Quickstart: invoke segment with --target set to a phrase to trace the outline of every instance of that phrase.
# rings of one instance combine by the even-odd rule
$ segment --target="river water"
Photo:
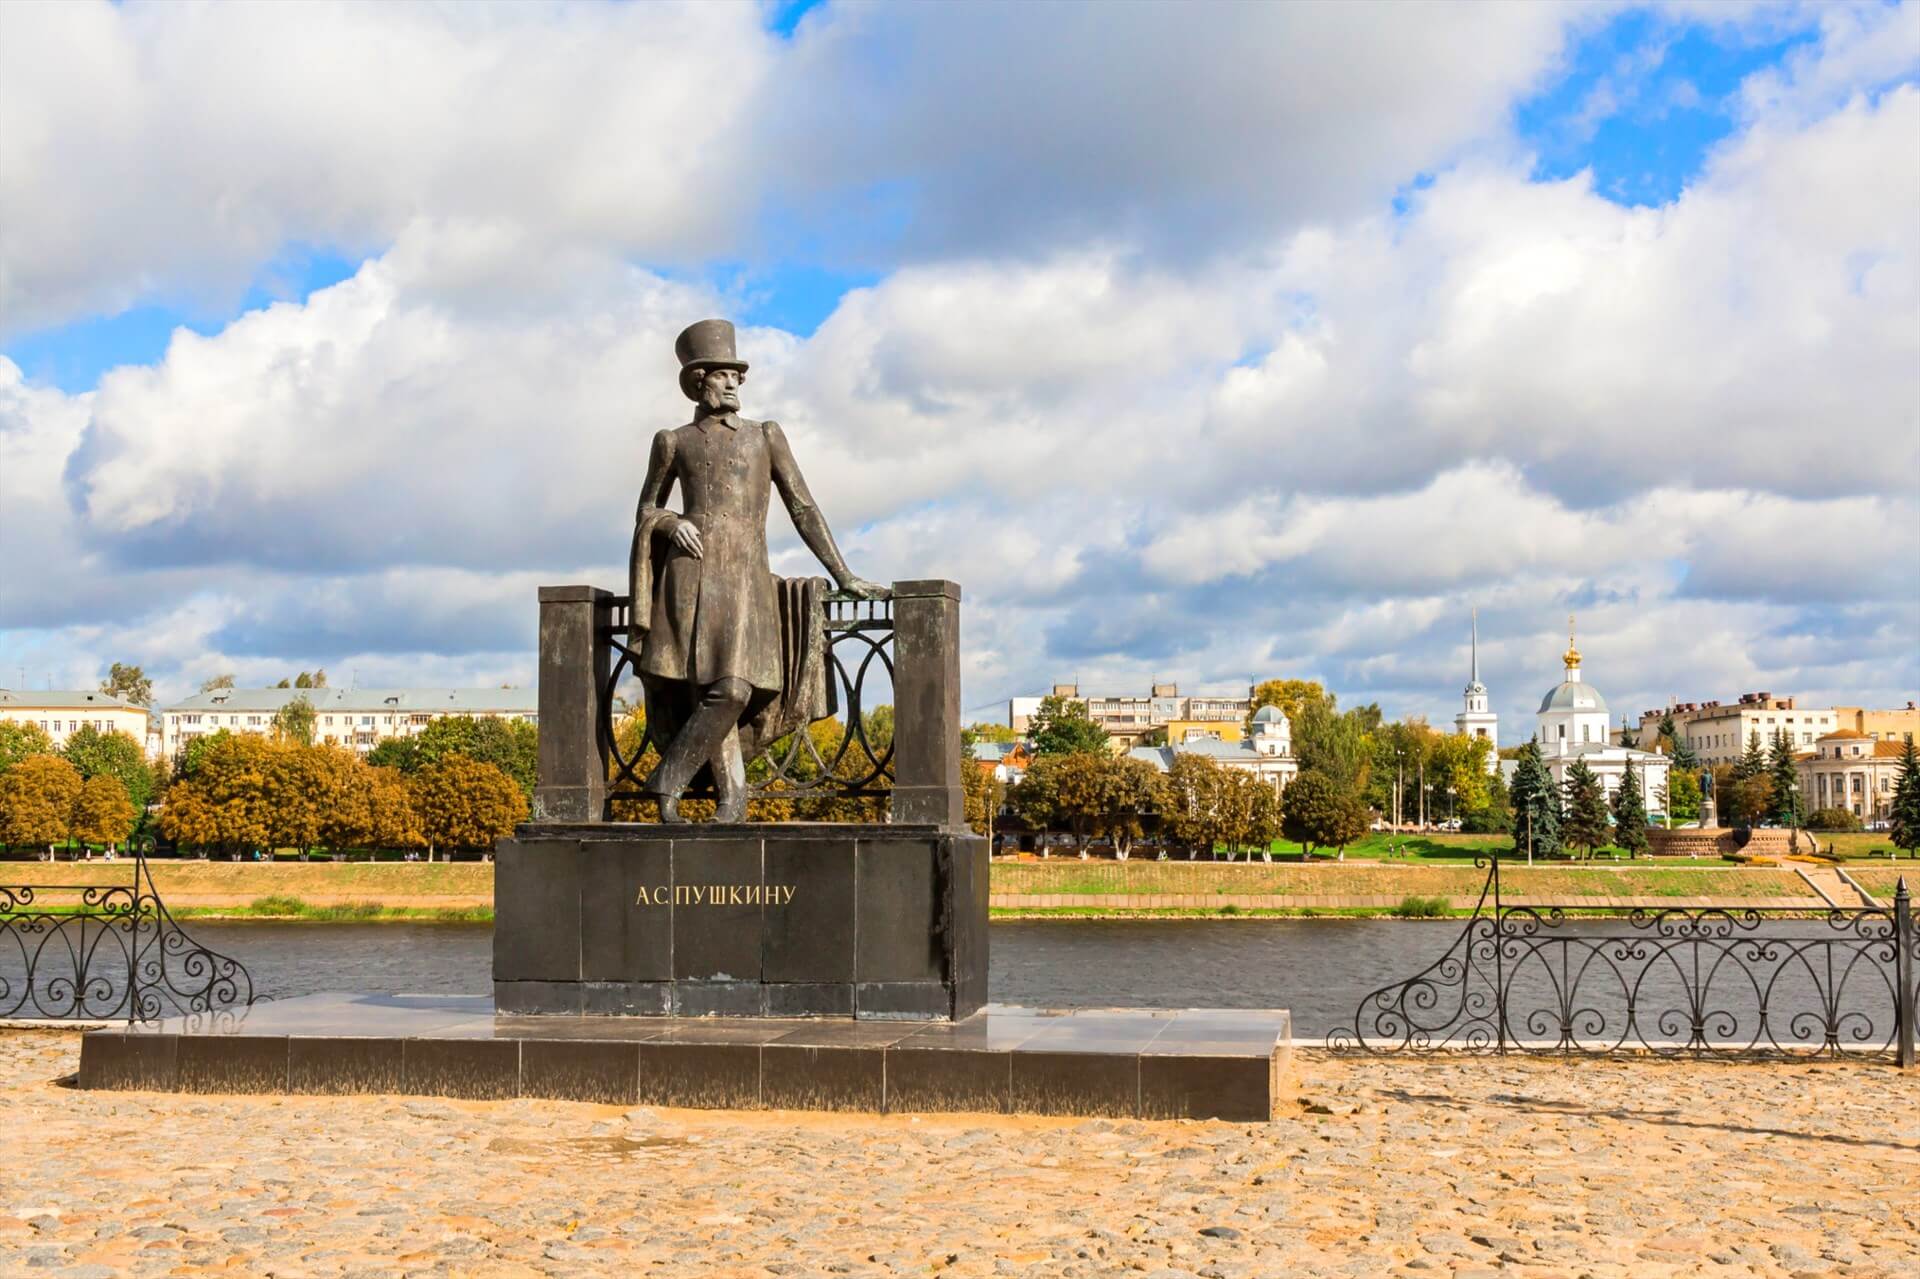
[[[1462,921],[1314,920],[1005,921],[990,925],[990,996],[995,1002],[1048,1007],[1187,1007],[1290,1008],[1299,1036],[1317,1037],[1352,1021],[1357,1003],[1370,990],[1412,974],[1441,955],[1459,934]],[[281,998],[330,990],[480,994],[490,992],[491,929],[488,925],[186,921],[193,938],[246,964],[261,995]]]
[[[1354,1025],[1359,1005],[1372,990],[1415,976],[1446,954],[1460,938],[1464,920],[1256,919],[1252,920],[1004,921],[990,925],[990,998],[996,1002],[1037,1007],[1284,1008],[1292,1011],[1296,1037],[1313,1040]],[[1554,1017],[1535,1025],[1526,1013],[1555,1007],[1558,991],[1575,989],[1574,1009],[1604,1013],[1606,1025],[1619,1028],[1630,982],[1643,1013],[1642,1034],[1685,1038],[1688,990],[1709,986],[1708,1008],[1738,1011],[1734,1022],[1709,1021],[1709,1038],[1742,1040],[1753,1035],[1758,1005],[1771,1005],[1775,1038],[1819,1042],[1824,1006],[1848,1013],[1843,1031],[1877,1042],[1892,1027],[1892,951],[1819,921],[1768,920],[1742,940],[1668,943],[1618,921],[1567,926],[1563,932],[1615,939],[1603,952],[1574,938],[1571,948],[1516,949],[1505,959],[1515,1035],[1552,1039]],[[489,925],[368,923],[196,922],[186,924],[194,940],[245,964],[261,997],[282,998],[326,991],[449,994],[489,993],[492,931]],[[0,945],[0,993],[21,990],[17,946]],[[95,962],[112,969],[112,945]],[[61,965],[52,962],[39,976],[45,983]],[[3,933],[0,940],[27,941],[25,934]]]

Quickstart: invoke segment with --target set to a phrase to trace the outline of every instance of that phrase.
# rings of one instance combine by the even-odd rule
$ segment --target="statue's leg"
[[[677,800],[699,767],[717,754],[724,739],[734,733],[751,694],[751,686],[742,679],[723,679],[700,689],[694,709],[661,756],[661,761],[644,788],[660,800],[663,820],[671,821],[677,819]]]
[[[745,820],[747,805],[747,786],[745,766],[737,727],[724,734],[719,747],[709,759],[717,789],[716,822],[735,823]]]

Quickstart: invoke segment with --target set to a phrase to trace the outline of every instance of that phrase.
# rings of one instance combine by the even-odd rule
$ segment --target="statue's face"
[[[742,375],[739,370],[728,368],[709,368],[701,380],[701,401],[711,412],[738,411],[740,407],[739,387],[742,381]]]

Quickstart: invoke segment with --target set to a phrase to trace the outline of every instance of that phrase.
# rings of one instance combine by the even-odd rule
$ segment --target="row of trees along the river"
[[[364,759],[349,749],[313,743],[313,710],[304,699],[295,699],[275,720],[270,735],[218,732],[195,738],[166,765],[149,764],[139,743],[124,734],[83,727],[59,751],[35,724],[0,723],[0,842],[14,849],[107,848],[160,836],[184,848],[225,855],[278,851],[423,850],[428,854],[487,849],[526,818],[534,777],[538,733],[530,723],[459,716],[437,719],[416,736],[384,740]]]
[[[1092,840],[1105,838],[1123,860],[1142,838],[1191,857],[1223,851],[1268,854],[1274,840],[1283,837],[1307,849],[1343,849],[1363,836],[1376,812],[1397,823],[1429,825],[1456,816],[1467,830],[1504,831],[1510,823],[1505,785],[1487,770],[1489,742],[1437,731],[1418,720],[1386,724],[1377,704],[1341,710],[1334,695],[1312,680],[1271,680],[1257,686],[1245,731],[1251,732],[1251,712],[1270,704],[1287,714],[1298,774],[1282,793],[1250,771],[1223,766],[1208,756],[1176,752],[1166,773],[1146,761],[1113,754],[1107,736],[1075,699],[1044,698],[1030,729],[1035,761],[1006,797],[1010,809],[1034,831],[1068,834],[1083,857]],[[979,724],[972,731],[984,737],[1002,737],[1007,730]]]

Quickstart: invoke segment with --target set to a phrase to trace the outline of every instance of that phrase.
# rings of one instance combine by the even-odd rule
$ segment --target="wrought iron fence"
[[[137,849],[129,859],[128,882],[115,885],[0,885],[0,1018],[33,1018],[148,1021],[179,1014],[209,1014],[255,1001],[251,976],[239,961],[199,944],[173,918],[156,891],[145,856]]]
[[[1667,1056],[1884,1059],[1914,1065],[1916,1005],[1920,1005],[1920,941],[1905,880],[1900,881],[1892,905],[1806,910],[1759,908],[1612,908],[1511,903],[1502,898],[1498,858],[1492,861],[1474,913],[1449,950],[1420,973],[1372,992],[1359,1004],[1353,1026],[1328,1038],[1331,1047],[1377,1053],[1450,1051],[1579,1055],[1640,1051]]]
[[[824,741],[803,728],[774,743],[748,763],[749,793],[752,798],[792,800],[845,799],[884,802],[895,780],[893,740],[875,741],[870,735],[868,716],[878,703],[871,696],[880,675],[890,691],[893,682],[895,634],[891,598],[868,600],[829,595],[825,602],[827,638],[826,661],[829,701],[836,727]],[[610,622],[600,628],[599,642],[610,649],[609,672],[598,703],[598,735],[611,772],[606,798],[611,802],[643,800],[648,758],[665,745],[655,739],[651,723],[643,739],[622,741],[620,727],[633,705],[617,696],[624,682],[638,679],[640,652],[630,642],[630,598],[614,596],[609,611]],[[689,797],[711,797],[712,787],[703,784],[688,788]]]

